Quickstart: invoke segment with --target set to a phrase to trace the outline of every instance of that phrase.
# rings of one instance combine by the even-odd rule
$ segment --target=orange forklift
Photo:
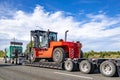
[[[64,61],[65,61],[66,58],[71,58],[69,59],[78,58],[82,57],[82,54],[80,57],[81,52],[81,48],[82,46],[80,42],[70,42],[66,41],[67,37],[67,35],[68,29],[65,33],[65,41],[62,39],[61,38],[58,42],[57,39],[57,32],[53,32],[48,30],[49,31],[35,30],[33,31],[31,31],[31,42],[35,43],[34,44],[34,46],[31,45],[31,48],[32,46],[30,53],[31,51],[31,61],[34,62],[42,60],[40,59],[45,59],[53,62],[60,63]]]

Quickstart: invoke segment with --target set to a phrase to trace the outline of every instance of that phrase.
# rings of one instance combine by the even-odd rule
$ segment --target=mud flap
[[[120,75],[120,66],[117,66],[117,71],[119,77]]]

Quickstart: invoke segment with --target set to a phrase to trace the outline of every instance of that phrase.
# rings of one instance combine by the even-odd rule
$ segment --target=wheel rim
[[[33,62],[35,60],[33,56],[31,56],[31,61]]]
[[[67,60],[65,63],[65,69],[68,71],[72,71],[73,69],[74,64],[71,60]]]
[[[85,62],[81,67],[81,69],[83,72],[87,72],[88,70],[88,66]]]
[[[31,62],[34,62],[35,61],[34,52],[32,50],[30,57]]]
[[[55,57],[54,55],[55,59],[54,57],[55,61],[59,61],[60,59],[60,53],[61,52],[57,51],[55,53]]]
[[[106,74],[111,74],[112,70],[112,67],[108,64],[107,64],[102,67],[102,71]]]
[[[69,61],[66,65],[67,70],[70,70],[71,68],[70,62]]]

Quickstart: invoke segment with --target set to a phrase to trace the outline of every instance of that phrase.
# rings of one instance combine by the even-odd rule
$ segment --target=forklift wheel
[[[60,63],[64,61],[65,59],[65,53],[63,48],[59,47],[60,48],[55,48],[53,52],[53,61],[57,63]]]

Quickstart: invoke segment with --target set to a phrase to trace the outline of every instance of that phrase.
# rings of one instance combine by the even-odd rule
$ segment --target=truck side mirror
[[[7,48],[6,49],[5,47],[4,52],[7,53]]]

